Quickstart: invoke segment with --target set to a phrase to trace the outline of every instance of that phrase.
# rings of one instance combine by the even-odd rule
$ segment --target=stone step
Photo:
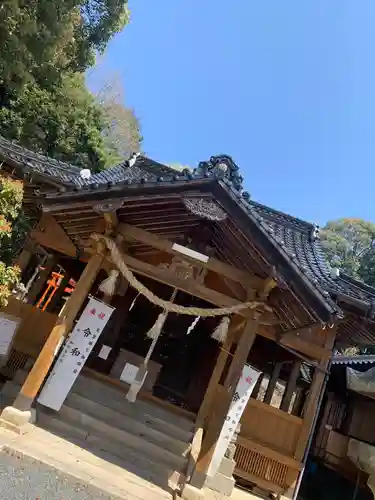
[[[132,419],[167,435],[182,442],[190,443],[193,436],[192,430],[187,430],[161,418],[151,405],[146,408],[147,412],[144,411],[144,408],[137,403],[131,404],[125,399],[124,395],[118,392],[114,395],[110,393],[105,395],[99,393],[96,395],[92,393],[88,394],[83,392],[76,385],[67,398],[65,403],[69,405],[71,401],[81,398],[85,398],[82,404],[89,401],[90,407],[92,407],[91,403],[97,404],[103,411],[109,409],[124,416]]]
[[[109,407],[104,406],[78,394],[70,394],[63,405],[78,410],[83,413],[98,419],[116,428],[124,430],[155,444],[179,456],[186,456],[190,448],[190,442],[180,440],[168,434],[166,428],[168,424],[161,421],[148,419],[141,415],[137,419],[127,415],[125,413],[116,411]],[[160,428],[156,428],[158,424]]]
[[[114,440],[112,435],[111,437],[101,431],[95,430],[85,424],[83,425],[76,420],[69,420],[64,416],[51,410],[38,411],[37,425],[71,442],[98,454],[103,458],[103,454],[114,456],[126,464],[131,464],[135,467],[149,471],[151,475],[163,474],[164,478],[168,473],[168,477],[177,476],[186,468],[177,464],[171,465],[170,463],[160,460],[159,456],[155,459],[153,454],[148,453],[149,448],[143,446],[134,448],[135,441],[129,442]]]
[[[158,429],[161,424],[164,427],[162,431],[180,440],[190,442],[192,438],[194,430],[194,422],[186,417],[177,415],[163,408],[156,403],[139,400],[132,404],[127,401],[125,397],[125,392],[120,389],[105,383],[82,373],[77,379],[73,386],[70,394],[74,393],[96,402],[104,406],[109,407],[117,411],[128,415],[134,418],[155,422]],[[27,372],[23,370],[19,370],[15,375],[12,382],[22,385],[27,377]]]
[[[73,387],[73,392],[81,394],[102,404],[108,406],[107,402],[113,400],[122,402],[127,402],[125,397],[126,392],[116,387],[96,379],[87,375],[81,375],[76,381]],[[150,402],[139,399],[134,403],[128,405],[136,407],[138,411],[148,415],[152,415],[173,425],[178,428],[183,429],[189,432],[193,432],[194,426],[194,422],[184,416],[175,414],[159,405],[155,402]]]
[[[153,483],[165,487],[168,482],[170,488],[175,489],[179,482],[181,474],[159,462],[155,462],[137,451],[130,448],[121,443],[114,443],[107,440],[103,437],[89,434],[86,429],[68,423],[61,420],[58,415],[51,415],[46,412],[41,412],[38,418],[39,422],[39,426],[50,432],[91,453],[95,456],[119,467]]]
[[[52,415],[58,415],[59,419],[74,426],[76,425],[80,428],[86,429],[88,434],[100,437],[117,446],[123,445],[136,450],[141,454],[144,454],[151,459],[169,466],[174,469],[179,471],[183,470],[186,466],[188,458],[177,455],[150,442],[145,439],[125,430],[116,428],[96,418],[64,405],[58,412],[53,412]],[[46,413],[43,409],[38,413]],[[40,410],[42,405],[38,405]],[[110,449],[109,452],[112,453],[112,449]]]

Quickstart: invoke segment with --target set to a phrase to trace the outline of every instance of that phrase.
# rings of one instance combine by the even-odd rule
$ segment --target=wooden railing
[[[236,466],[236,475],[250,482],[255,483],[264,488],[275,493],[285,492],[296,480],[302,464],[293,458],[301,428],[303,420],[297,417],[263,403],[257,400],[250,399],[241,421],[241,431],[238,439],[235,456]]]
[[[12,346],[13,350],[31,357],[37,357],[48,336],[57,320],[57,316],[48,312],[44,312],[29,304],[24,303],[11,297],[6,307],[1,309],[1,312],[14,316],[21,319],[21,323],[17,330],[14,341]]]
[[[303,420],[262,402],[251,398],[241,419],[241,436],[251,439],[265,446],[268,446],[286,456],[293,457],[295,451]]]
[[[1,369],[1,373],[11,378],[16,371],[23,368],[29,359],[36,359],[46,340],[57,320],[57,316],[48,312],[44,312],[29,304],[24,303],[11,296],[6,307],[1,309],[1,312],[22,319],[17,330],[7,359],[5,364]]]
[[[296,480],[301,467],[300,463],[271,449],[253,441],[239,436],[237,443],[235,457],[236,466],[235,473],[239,477],[275,493],[284,493]]]

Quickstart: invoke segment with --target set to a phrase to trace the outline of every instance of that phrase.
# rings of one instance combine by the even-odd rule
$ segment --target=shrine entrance
[[[210,337],[221,318],[197,318],[170,313],[165,322],[161,334],[156,343],[148,364],[148,374],[143,389],[157,398],[194,413],[198,412],[206,391],[220,349],[217,341]],[[123,380],[122,373],[126,364],[138,366],[143,362],[150,348],[152,341],[146,334],[155,322],[160,310],[149,302],[145,297],[136,293],[134,289],[128,288],[124,297],[117,297],[113,304],[118,311],[103,333],[99,343],[87,362],[87,367],[100,372],[118,380]],[[211,307],[205,302],[181,291],[176,294],[175,303],[186,306]],[[158,295],[166,298],[171,295],[171,288],[151,280],[142,279],[144,283]],[[98,356],[102,345],[109,345],[112,351],[107,362],[103,363]],[[116,326],[116,319],[120,310],[122,314]],[[124,390],[128,384],[124,380]]]

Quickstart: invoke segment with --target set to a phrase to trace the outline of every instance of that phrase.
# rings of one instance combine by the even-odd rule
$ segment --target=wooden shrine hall
[[[171,455],[183,441],[182,428],[188,445],[169,467],[179,470],[178,486],[185,498],[203,498],[205,488],[211,488],[229,497],[235,480],[241,485],[295,499],[306,461],[334,349],[339,345],[367,345],[375,343],[375,290],[329,267],[324,258],[316,226],[254,202],[244,190],[239,168],[228,155],[219,155],[200,163],[195,170],[178,171],[139,155],[111,169],[90,175],[75,167],[52,160],[0,139],[2,173],[25,181],[25,208],[36,223],[18,259],[26,291],[20,298],[13,297],[2,312],[21,319],[3,371],[17,390],[1,414],[3,426],[26,428],[37,409],[37,426],[49,419],[78,418],[80,426],[93,425],[98,433],[108,429],[106,439],[113,444],[121,435],[133,454],[144,452],[156,460],[163,432]],[[112,315],[77,376],[61,410],[52,415],[37,400],[64,347],[64,341],[82,314],[90,296],[113,308]],[[222,431],[233,409],[246,365],[258,373],[257,378],[228,442]],[[153,415],[147,421],[150,434],[146,444],[125,429],[125,419],[112,442],[108,422],[114,427],[114,418],[125,411],[128,421],[137,411]],[[125,366],[138,367],[132,383],[124,379]],[[139,385],[135,403],[128,401],[134,383]],[[213,473],[212,463],[221,458]],[[307,379],[304,375],[307,369],[313,375]],[[54,272],[60,277],[51,284]],[[141,427],[143,415],[134,426]],[[91,415],[80,419],[79,412]],[[53,297],[47,297],[52,285]]]

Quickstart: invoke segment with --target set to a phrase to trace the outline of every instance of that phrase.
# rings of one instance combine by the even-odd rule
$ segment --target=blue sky
[[[312,1],[290,0],[236,0],[231,2],[220,0],[130,0],[132,22],[110,44],[96,71],[89,76],[92,86],[95,80],[117,72],[123,81],[127,103],[134,108],[141,122],[145,151],[148,156],[165,163],[179,163],[193,166],[214,154],[230,154],[240,167],[245,179],[245,186],[255,200],[299,217],[321,224],[328,220],[344,216],[374,220],[375,158],[375,0],[316,0]]]

